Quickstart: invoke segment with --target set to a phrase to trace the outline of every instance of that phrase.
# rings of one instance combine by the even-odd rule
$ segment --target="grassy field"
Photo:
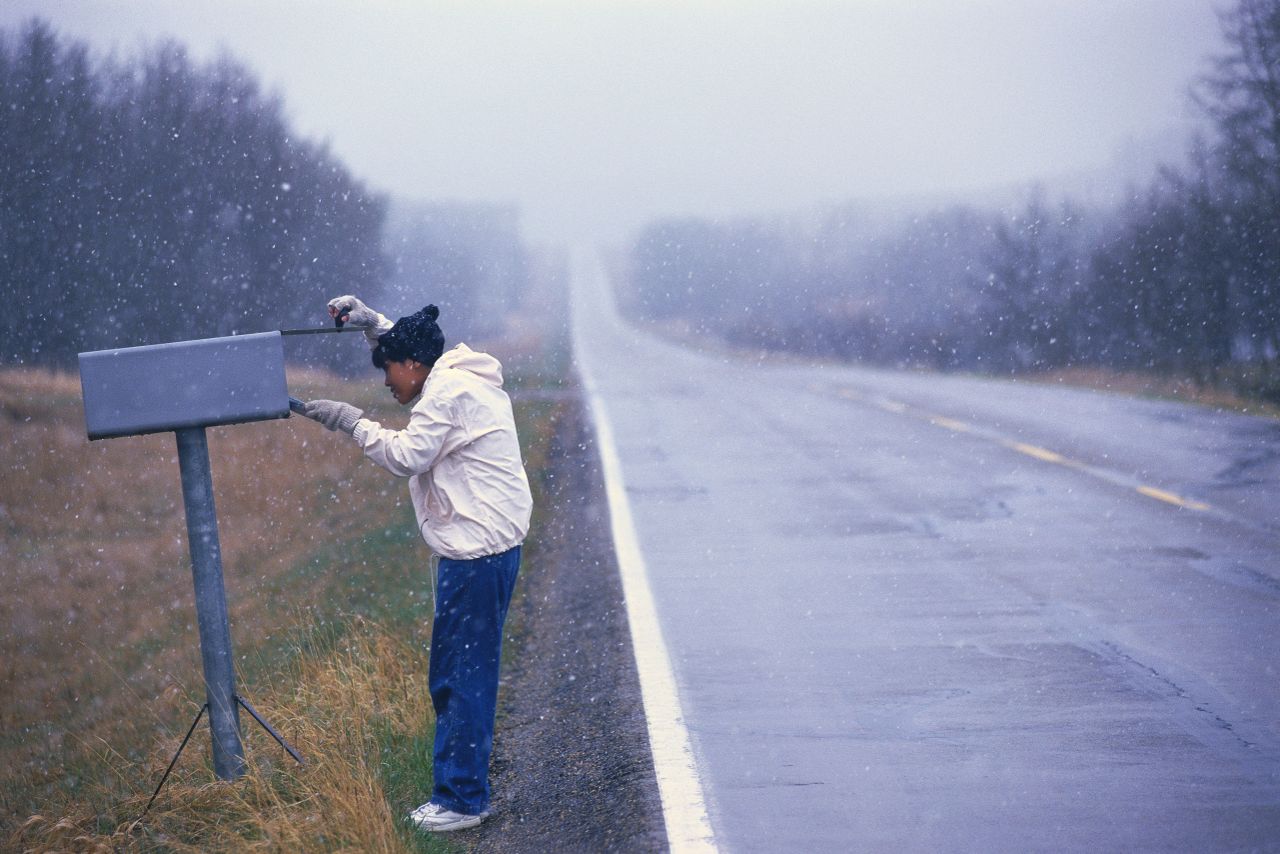
[[[78,381],[74,376],[11,369],[0,373],[0,582],[0,770],[0,844],[20,850],[446,850],[440,842],[407,832],[397,817],[429,791],[431,716],[425,673],[430,624],[429,554],[417,535],[405,484],[367,462],[348,441],[302,418],[210,429],[209,441],[240,690],[309,760],[299,768],[246,716],[241,719],[253,771],[237,785],[211,784],[207,725],[201,725],[148,819],[133,824],[204,698],[175,444],[171,433],[90,443],[85,439]],[[494,351],[508,365],[509,385],[526,389],[528,404],[517,399],[517,414],[535,497],[557,405],[537,395],[537,388],[558,383],[564,357],[539,351]],[[391,426],[407,416],[382,387],[377,373],[356,382],[300,371],[289,376],[292,394],[348,400]],[[530,540],[522,572],[536,571],[537,542]]]
[[[1028,380],[1041,383],[1071,385],[1138,396],[1181,401],[1217,409],[1280,419],[1280,389],[1276,385],[1273,371],[1265,371],[1256,367],[1239,367],[1234,374],[1223,376],[1217,384],[1200,383],[1190,378],[1147,373],[1113,371],[1099,368],[1076,368],[1026,375]]]

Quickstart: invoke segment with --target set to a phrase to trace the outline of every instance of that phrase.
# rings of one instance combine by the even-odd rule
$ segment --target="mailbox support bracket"
[[[134,823],[135,825],[147,815],[156,798],[159,794],[205,712],[209,707],[207,702],[201,707],[168,766],[142,813]],[[236,695],[235,699],[239,705],[245,708],[270,736],[275,740],[301,765],[306,764],[302,756],[264,719],[257,712],[243,697]]]

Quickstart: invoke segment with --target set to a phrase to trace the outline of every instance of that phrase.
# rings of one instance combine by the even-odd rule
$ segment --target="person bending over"
[[[363,329],[372,347],[372,364],[384,372],[386,385],[401,405],[412,405],[409,422],[403,430],[387,429],[350,404],[328,400],[308,400],[302,414],[353,438],[368,458],[397,476],[406,478],[422,538],[440,558],[429,664],[429,687],[436,718],[433,760],[433,790],[429,800],[410,813],[407,819],[424,831],[437,832],[474,827],[489,815],[490,793],[488,770],[494,727],[503,626],[519,568],[521,547],[529,528],[532,500],[522,461],[510,400],[502,387],[502,368],[497,359],[460,343],[446,352],[434,304],[393,323],[351,295],[329,301],[329,315]]]

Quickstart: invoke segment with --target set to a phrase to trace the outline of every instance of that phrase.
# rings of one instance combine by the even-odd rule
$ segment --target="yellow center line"
[[[1051,451],[1037,446],[1021,443],[1014,442],[1004,443],[1008,447],[1019,452],[1038,459],[1048,462],[1060,464],[1064,464],[1068,462],[1063,456]]]
[[[932,415],[930,418],[931,423],[956,432],[971,432],[970,426],[966,423],[942,416]]]
[[[969,433],[989,441],[993,441],[1007,448],[1043,461],[1080,470],[1118,485],[1126,485],[1114,475],[1091,467],[1042,447],[1000,438],[984,431],[978,431],[969,424],[940,415],[921,412],[912,412],[908,405],[886,398],[870,399],[875,406],[889,412],[908,415],[926,420],[935,425],[957,432]],[[1211,505],[1150,486],[1138,485],[1133,488],[1141,495],[1182,508],[1198,511],[1212,511]],[[842,397],[850,400],[867,401],[866,397],[851,389],[839,389],[837,393]]]
[[[1210,506],[1204,503],[1184,498],[1173,493],[1147,486],[1138,486],[1136,491],[1149,497],[1177,506],[1194,510],[1209,510]]]

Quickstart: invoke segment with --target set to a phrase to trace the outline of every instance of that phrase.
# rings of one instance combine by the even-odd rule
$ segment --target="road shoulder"
[[[667,846],[622,592],[608,527],[608,514],[596,445],[580,399],[572,398],[560,406],[547,463],[546,507],[536,561],[527,566],[512,616],[519,654],[507,659],[491,778],[494,792],[493,816],[474,833],[473,852],[562,851],[662,851]]]

